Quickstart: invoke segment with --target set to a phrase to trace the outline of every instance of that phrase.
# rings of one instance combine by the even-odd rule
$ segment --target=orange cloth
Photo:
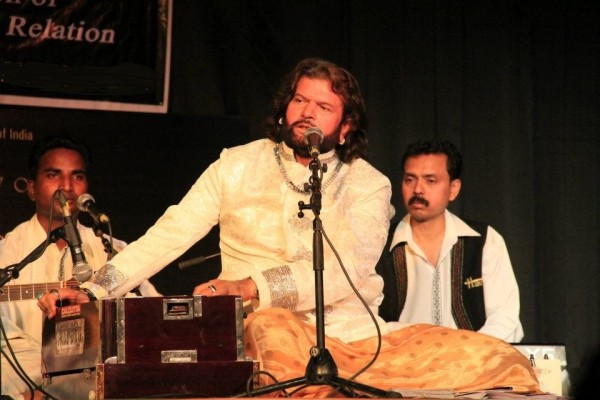
[[[357,378],[357,382],[384,390],[396,388],[409,389],[452,389],[456,391],[482,390],[497,387],[512,387],[514,391],[539,392],[539,385],[528,359],[506,342],[477,332],[453,329],[425,324],[417,324],[383,335],[381,353],[375,364]],[[316,343],[316,327],[298,320],[289,310],[273,308],[250,314],[245,322],[246,355],[260,362],[260,368],[274,375],[280,382],[304,377],[310,356],[309,351]],[[369,362],[377,348],[377,337],[348,343],[327,336],[325,343],[337,366],[339,378],[349,378]],[[302,396],[318,397],[328,394],[333,389],[328,385],[316,385],[301,391]],[[263,375],[260,386],[274,384]]]

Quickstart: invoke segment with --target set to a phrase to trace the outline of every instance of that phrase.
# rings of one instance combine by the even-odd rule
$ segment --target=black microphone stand
[[[308,167],[312,172],[309,183],[305,183],[305,190],[310,189],[312,193],[309,204],[305,204],[302,200],[298,204],[301,211],[297,214],[301,219],[304,215],[303,210],[311,209],[315,217],[313,223],[313,269],[315,273],[316,330],[317,334],[317,344],[310,349],[310,359],[306,367],[305,376],[255,389],[250,392],[234,397],[258,396],[276,391],[299,386],[306,387],[313,385],[328,385],[340,392],[352,397],[402,398],[400,393],[380,389],[339,377],[336,363],[325,345],[324,290],[323,281],[324,261],[322,223],[320,216],[322,194],[321,189],[321,171],[327,172],[327,164],[322,164],[315,153]],[[358,397],[357,392],[364,393]]]
[[[108,223],[94,222],[93,226],[93,230],[96,237],[100,238],[104,246],[104,250],[107,254],[107,260],[110,261],[118,252],[114,248],[111,240],[110,240],[105,237],[105,232],[112,240],[112,228],[109,221]],[[107,228],[104,227],[107,226]]]
[[[65,232],[64,225],[55,229],[48,234],[48,239],[43,242],[21,261],[19,263],[8,266],[4,268],[0,269],[0,288],[4,287],[10,280],[18,278],[21,270],[30,263],[38,259],[44,252],[50,243],[55,243],[60,239],[65,237]]]
[[[26,266],[40,257],[44,252],[50,243],[55,243],[60,239],[65,237],[65,232],[64,225],[55,229],[50,232],[47,239],[38,246],[22,260],[16,264],[10,265],[4,268],[0,269],[0,291],[10,280],[18,278],[21,270]],[[10,399],[10,397],[5,395],[0,394],[0,400]],[[0,365],[0,381],[2,376],[1,371],[1,362]]]

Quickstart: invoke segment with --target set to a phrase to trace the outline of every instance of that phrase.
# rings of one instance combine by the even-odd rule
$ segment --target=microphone
[[[87,262],[81,246],[81,239],[72,217],[68,202],[65,198],[63,192],[59,190],[59,200],[65,223],[64,225],[65,231],[65,239],[69,246],[73,263],[73,268],[72,273],[73,277],[80,283],[86,282],[92,277],[93,271],[91,267]]]
[[[317,127],[311,127],[306,130],[304,134],[306,143],[309,149],[311,157],[316,158],[320,154],[319,147],[323,140],[323,134],[321,130]]]
[[[211,255],[205,256],[196,257],[185,261],[179,262],[178,266],[180,270],[199,264],[204,262],[208,259],[216,257],[220,255],[220,253],[216,253]]]
[[[98,210],[96,206],[94,197],[91,195],[86,193],[79,196],[76,203],[79,210],[89,213],[93,219],[95,224],[103,223],[108,224],[110,221],[109,217],[104,213]]]

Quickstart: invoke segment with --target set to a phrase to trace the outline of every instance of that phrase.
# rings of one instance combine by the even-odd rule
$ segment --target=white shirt
[[[446,210],[445,214],[446,228],[437,266],[430,264],[421,248],[414,242],[410,222],[410,215],[405,216],[396,229],[390,249],[400,242],[406,242],[406,257],[408,280],[406,303],[398,320],[403,323],[434,323],[432,290],[435,271],[439,269],[441,281],[441,296],[442,326],[457,328],[451,309],[451,251],[460,236],[481,236],[459,218]],[[519,319],[520,303],[518,287],[505,243],[500,234],[489,226],[482,256],[482,275],[486,318],[486,322],[479,332],[502,339],[508,342],[519,342],[523,337],[523,330]]]

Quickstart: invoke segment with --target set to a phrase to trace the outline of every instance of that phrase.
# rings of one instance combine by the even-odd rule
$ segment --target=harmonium
[[[136,297],[110,298],[84,304],[60,307],[56,317],[44,321],[42,357],[42,372],[45,390],[58,399],[95,399],[172,398],[228,397],[244,393],[252,389],[254,382],[253,376],[258,367],[256,362],[246,357],[244,349],[243,303],[239,296],[176,296],[170,297]]]

